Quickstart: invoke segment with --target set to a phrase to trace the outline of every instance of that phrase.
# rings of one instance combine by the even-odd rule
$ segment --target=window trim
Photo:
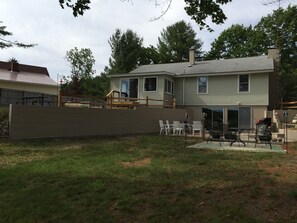
[[[143,91],[146,92],[158,92],[158,77],[156,76],[153,76],[149,77],[144,77],[143,86]],[[145,83],[146,79],[150,79],[148,78],[155,78],[156,80],[156,90],[154,91],[147,91],[145,88]]]
[[[250,93],[250,87],[251,83],[250,78],[250,74],[240,74],[238,75],[237,88],[237,93]],[[244,76],[242,75],[248,75],[248,90],[246,91],[240,91],[240,76]]]
[[[165,78],[164,81],[164,92],[171,95],[174,95],[174,81],[168,78]],[[166,92],[167,81],[171,83],[171,92],[167,91]]]
[[[208,76],[198,76],[197,79],[197,94],[208,94]],[[205,77],[207,81],[206,82],[206,92],[199,92],[199,78],[203,78],[201,77]]]

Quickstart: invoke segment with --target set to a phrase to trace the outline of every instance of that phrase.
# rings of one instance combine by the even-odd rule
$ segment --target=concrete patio
[[[207,150],[205,149],[212,150],[231,151],[237,151],[256,152],[266,152],[275,153],[286,154],[287,152],[286,150],[282,148],[283,144],[272,144],[272,148],[271,150],[269,145],[261,144],[257,144],[255,149],[254,146],[255,144],[251,142],[250,143],[246,143],[246,146],[243,146],[243,144],[234,143],[230,148],[230,143],[226,142],[222,142],[220,146],[220,142],[208,142],[208,144],[205,140],[204,142],[199,143],[188,146],[187,147],[187,148],[192,149]]]

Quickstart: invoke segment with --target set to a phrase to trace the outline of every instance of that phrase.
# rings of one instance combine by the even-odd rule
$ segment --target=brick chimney
[[[270,48],[269,50],[268,48],[268,53],[267,57],[269,58],[273,58],[277,64],[278,63],[280,62],[279,51],[277,48]]]
[[[17,62],[11,61],[11,72],[19,72],[19,64]]]
[[[193,47],[192,46],[189,50],[189,66],[193,66],[195,63],[195,48]]]

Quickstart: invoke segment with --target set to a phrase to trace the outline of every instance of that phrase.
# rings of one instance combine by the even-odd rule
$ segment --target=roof
[[[0,81],[6,81],[15,82],[26,83],[43,85],[47,85],[56,86],[56,82],[51,79],[48,72],[47,68],[43,67],[29,65],[21,64],[17,64],[17,68],[15,69],[18,71],[12,71],[11,68],[11,62],[6,62],[0,61]]]
[[[247,73],[255,73],[272,72],[274,69],[274,64],[273,59],[266,56],[258,56],[254,57],[250,57],[229,59],[219,60],[201,61],[197,61],[194,65],[190,66],[188,62],[176,63],[161,64],[143,65],[130,72],[129,74],[125,74],[125,76],[129,76],[150,75],[163,74],[165,73],[180,77],[196,75],[223,75]]]

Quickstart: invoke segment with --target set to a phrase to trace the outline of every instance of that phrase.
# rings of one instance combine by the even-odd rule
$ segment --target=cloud
[[[73,17],[71,10],[67,8],[62,10],[59,5],[58,0],[31,0],[21,1],[1,0],[0,19],[14,35],[9,39],[27,43],[36,43],[39,45],[31,49],[11,48],[2,50],[0,56],[0,60],[5,61],[12,57],[14,57],[22,63],[47,67],[52,78],[56,80],[57,74],[62,75],[69,75],[70,69],[64,58],[67,51],[75,47],[82,48],[90,48],[92,51],[96,60],[95,69],[99,75],[107,64],[111,53],[108,40],[117,27],[124,31],[131,29],[144,39],[144,46],[155,45],[156,47],[158,38],[162,30],[178,21],[183,20],[190,22],[197,35],[204,43],[204,51],[210,50],[210,43],[225,29],[234,24],[254,25],[259,21],[261,17],[271,13],[277,6],[273,6],[266,7],[262,5],[260,0],[249,1],[239,0],[235,0],[223,7],[224,11],[227,15],[228,19],[225,24],[220,26],[212,25],[216,32],[210,33],[207,31],[200,31],[198,25],[193,21],[187,15],[184,9],[185,3],[181,0],[172,1],[172,5],[166,14],[157,21],[151,22],[149,20],[160,15],[166,7],[164,4],[165,0],[159,0],[160,5],[156,6],[153,0],[130,1],[114,0],[100,0],[92,1],[91,6],[91,10],[87,11],[83,17]]]

